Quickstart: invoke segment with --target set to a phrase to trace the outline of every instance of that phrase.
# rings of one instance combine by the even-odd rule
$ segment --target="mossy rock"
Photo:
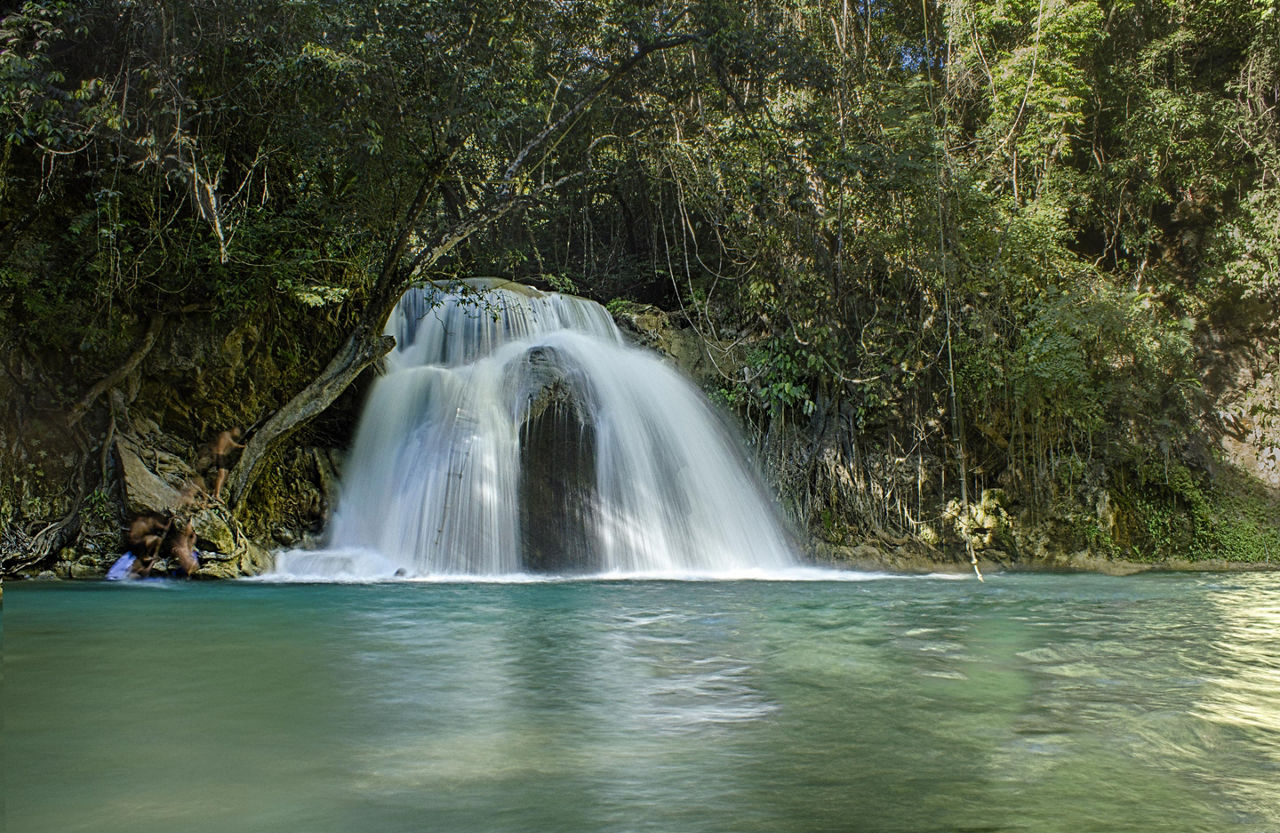
[[[203,551],[211,550],[222,553],[231,554],[236,551],[236,537],[232,530],[225,520],[213,509],[205,509],[195,515],[192,520],[193,526],[197,536],[197,548]]]

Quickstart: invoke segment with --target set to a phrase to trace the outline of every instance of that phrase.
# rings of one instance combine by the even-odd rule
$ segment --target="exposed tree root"
[[[147,331],[139,345],[120,367],[94,385],[76,405],[72,407],[67,417],[67,427],[75,426],[86,414],[98,397],[118,384],[132,372],[150,352],[154,345],[163,322],[163,316],[156,312],[151,319]]]
[[[78,456],[76,464],[78,475],[76,479],[76,493],[72,500],[70,509],[62,518],[44,527],[33,536],[28,536],[23,530],[13,530],[10,539],[3,543],[4,551],[0,553],[0,574],[10,575],[41,564],[73,540],[79,531],[81,523],[80,513],[87,493],[87,482],[86,469],[89,459],[88,452],[82,451]]]

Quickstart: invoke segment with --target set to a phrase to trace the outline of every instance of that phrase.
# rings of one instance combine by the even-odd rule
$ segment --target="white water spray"
[[[737,442],[697,390],[652,353],[625,345],[609,314],[596,303],[504,282],[473,282],[453,293],[416,288],[405,294],[387,326],[398,342],[366,405],[344,476],[327,551],[281,553],[276,570],[281,577],[341,578],[491,576],[537,573],[657,575],[737,575],[784,569],[795,564],[787,538]]]

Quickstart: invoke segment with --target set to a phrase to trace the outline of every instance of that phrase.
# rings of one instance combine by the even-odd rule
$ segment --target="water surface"
[[[1280,576],[1202,574],[1129,577],[1016,575],[977,581],[890,577],[874,581],[740,582],[608,581],[461,584],[281,585],[251,583],[134,585],[10,583],[4,605],[4,797],[9,831],[218,831],[555,831],[1144,831],[1280,832]]]

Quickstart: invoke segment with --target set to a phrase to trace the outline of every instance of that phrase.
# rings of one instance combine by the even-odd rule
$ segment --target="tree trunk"
[[[325,410],[359,375],[364,369],[388,353],[395,345],[395,339],[381,334],[381,324],[374,326],[367,319],[350,336],[319,376],[270,417],[248,440],[239,461],[228,477],[228,505],[234,507],[240,503],[259,472],[260,467],[269,451],[303,425]]]

